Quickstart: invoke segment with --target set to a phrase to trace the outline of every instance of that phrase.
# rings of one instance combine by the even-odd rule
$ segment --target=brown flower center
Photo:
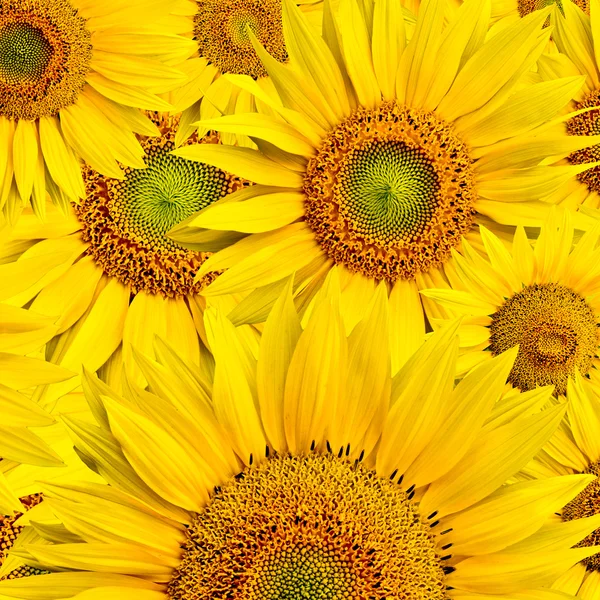
[[[143,290],[149,293],[159,293],[171,297],[182,296],[199,291],[215,278],[213,273],[194,284],[194,276],[206,258],[206,254],[185,249],[166,236],[171,228],[189,216],[248,183],[207,164],[187,160],[168,154],[175,148],[174,139],[178,118],[154,115],[153,118],[163,134],[156,138],[140,138],[146,154],[147,169],[126,168],[123,181],[106,177],[86,166],[83,171],[86,185],[86,198],[75,210],[82,225],[84,241],[89,243],[88,252],[109,276],[117,277],[135,293]],[[199,143],[219,143],[218,135],[208,134]],[[193,135],[187,143],[199,142]]]
[[[508,299],[492,317],[490,328],[490,351],[495,356],[519,344],[519,351],[509,378],[510,383],[521,390],[526,391],[542,385],[555,385],[555,395],[565,394],[568,378],[574,375],[577,368],[584,375],[590,370],[599,342],[598,326],[594,313],[584,298],[569,288],[555,283],[530,285]]]
[[[520,16],[523,17],[533,12],[544,8],[553,4],[556,4],[560,11],[564,16],[563,1],[572,1],[588,15],[590,14],[590,7],[589,0],[518,0],[517,4],[517,8]]]
[[[35,120],[41,117],[56,115],[61,109],[73,104],[83,88],[91,57],[90,34],[85,25],[85,21],[67,0],[3,0],[0,4],[0,115],[15,120]]]
[[[278,61],[285,62],[287,58],[283,34],[281,0],[229,0],[225,2],[221,0],[197,0],[197,12],[194,19],[194,38],[198,43],[198,53],[216,66],[220,73],[245,74],[257,79],[267,74],[253,47],[247,32],[248,26],[266,50]]]
[[[591,111],[578,115],[570,119],[567,123],[567,132],[571,135],[596,135],[600,134],[600,111],[596,110]],[[596,145],[591,147],[576,151],[567,158],[573,164],[582,164],[593,162],[600,161],[600,145]],[[576,177],[592,192],[600,192],[600,167],[594,167],[581,173]],[[600,104],[600,91],[592,91],[585,96],[583,100],[575,105],[575,110],[597,106]]]
[[[8,553],[14,544],[23,527],[15,525],[15,522],[21,517],[23,513],[18,513],[11,516],[4,516],[0,515],[0,566],[3,564]],[[7,575],[2,579],[15,579],[33,575],[37,575],[44,572],[26,565],[13,570]],[[43,499],[41,494],[33,494],[20,499],[24,507],[24,512],[40,503]]]
[[[337,263],[343,264],[351,270],[379,280],[408,279],[443,264],[471,226],[474,219],[476,194],[472,164],[467,148],[455,135],[450,126],[428,111],[417,110],[389,102],[373,110],[359,109],[332,131],[324,141],[316,156],[310,160],[305,177],[306,219],[326,253]]]
[[[247,600],[344,600],[349,598],[431,600],[447,598],[444,572],[430,527],[422,522],[416,506],[398,486],[359,465],[355,466],[332,456],[311,455],[306,457],[277,456],[247,470],[217,491],[204,511],[196,515],[188,531],[188,539],[180,566],[168,586],[168,599],[173,600],[198,600],[208,598],[243,598]]]
[[[563,508],[562,517],[566,521],[592,516],[600,514],[600,464],[596,463],[589,466],[585,473],[590,473],[598,477],[596,480],[591,483],[570,502]],[[600,529],[596,529],[576,546],[583,547],[600,546]],[[583,560],[583,562],[589,570],[600,571],[600,554],[596,554]]]

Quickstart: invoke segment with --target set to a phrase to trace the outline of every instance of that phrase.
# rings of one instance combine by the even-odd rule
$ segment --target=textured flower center
[[[33,27],[27,23],[18,22],[5,25],[0,32],[0,74],[8,84],[16,83],[24,79],[39,79],[43,74],[51,59],[53,53],[52,46],[44,36],[42,31]]]
[[[199,55],[206,58],[209,62],[214,64],[221,73],[246,74],[256,79],[268,75],[254,50],[247,32],[248,25],[263,46],[273,57],[281,62],[285,62],[287,58],[283,34],[281,0],[229,0],[225,3],[221,0],[198,0],[195,18],[194,37],[198,44]]]
[[[360,109],[330,133],[317,154],[309,163],[304,180],[306,218],[323,248],[334,261],[376,279],[407,279],[441,265],[471,226],[475,215],[474,204],[476,198],[471,161],[466,147],[453,133],[448,125],[429,112],[415,110],[392,103],[386,103],[374,110]]]
[[[597,109],[578,115],[570,119],[567,123],[567,132],[571,135],[596,135],[600,134],[600,113]],[[572,164],[581,164],[600,161],[600,144],[573,152],[568,158]],[[588,187],[589,191],[594,192],[600,192],[600,167],[594,167],[577,175],[579,180]],[[598,106],[600,103],[600,91],[592,91],[585,96],[583,100],[575,105],[575,110]]]
[[[583,375],[589,372],[599,344],[598,327],[594,313],[583,297],[566,287],[553,283],[531,285],[509,298],[493,316],[490,328],[490,349],[495,356],[519,344],[519,351],[509,378],[510,383],[521,390],[526,391],[542,385],[555,385],[555,395],[565,394],[568,378],[574,375],[577,368]]]
[[[23,513],[18,513],[11,516],[6,516],[0,515],[0,567],[3,563],[8,553],[14,544],[23,527],[15,525],[15,522],[21,517]],[[24,565],[13,570],[1,579],[15,579],[33,575],[41,574],[42,571],[26,565]],[[43,500],[41,494],[34,494],[20,499],[26,511],[39,503]]]
[[[595,475],[599,478],[592,482],[569,503],[563,508],[562,517],[566,521],[592,516],[600,514],[600,463],[596,463],[589,466],[586,472]],[[600,529],[596,529],[576,546],[583,547],[600,546]],[[600,554],[596,554],[583,560],[588,569],[600,572]]]
[[[5,0],[0,3],[0,115],[13,119],[35,120],[41,117],[56,115],[61,109],[73,104],[84,85],[91,57],[90,33],[85,26],[85,22],[67,0]]]
[[[176,118],[153,116],[161,131],[161,137],[141,139],[146,155],[147,169],[126,168],[124,181],[105,177],[86,166],[84,170],[87,197],[75,210],[83,226],[83,239],[89,243],[88,251],[108,275],[117,277],[136,293],[143,290],[168,296],[181,296],[201,290],[213,277],[194,283],[194,275],[207,255],[185,249],[165,236],[171,228],[189,216],[245,184],[240,180],[214,167],[201,163],[182,159],[169,154],[174,148],[174,138],[177,122]],[[218,143],[218,136],[210,135],[201,140],[202,143]],[[199,140],[192,137],[190,142]]]
[[[520,16],[523,17],[537,10],[556,4],[562,14],[564,15],[563,1],[572,1],[587,14],[590,15],[590,5],[589,0],[517,0],[517,8]]]
[[[168,597],[172,600],[203,600],[207,598],[243,598],[247,600],[339,600],[351,598],[422,600],[443,599],[447,597],[442,564],[429,526],[422,522],[415,505],[397,485],[377,477],[374,472],[331,456],[310,455],[306,457],[274,457],[244,472],[217,491],[204,511],[196,515],[188,531],[188,538],[183,558],[168,587]]]

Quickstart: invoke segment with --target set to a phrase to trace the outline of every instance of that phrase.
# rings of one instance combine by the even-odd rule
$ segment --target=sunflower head
[[[533,284],[525,287],[507,299],[491,317],[489,343],[489,350],[495,356],[519,344],[519,353],[508,381],[520,390],[527,391],[539,385],[556,385],[556,394],[566,394],[568,376],[574,375],[576,369],[584,373],[589,373],[596,358],[600,341],[596,314],[584,297],[569,287],[555,283]]]
[[[282,62],[286,62],[287,56],[283,34],[280,0],[232,0],[228,2],[222,2],[218,0],[198,0],[197,11],[194,17],[194,38],[197,42],[199,55],[215,65],[220,73],[244,74],[256,79],[268,76],[252,45],[249,30],[254,35],[273,57]]]
[[[74,103],[85,84],[92,53],[91,36],[84,19],[68,0],[54,0],[44,3],[34,0],[8,0],[0,5],[0,115],[15,120],[33,120],[56,115],[60,110]]]
[[[596,381],[598,370],[598,349],[600,345],[600,307],[595,298],[600,272],[594,267],[598,253],[598,226],[594,225],[574,244],[574,230],[570,213],[552,210],[534,246],[523,228],[518,228],[511,242],[498,238],[484,227],[480,228],[483,244],[479,247],[485,258],[468,244],[464,244],[462,253],[456,253],[450,279],[453,289],[425,289],[423,295],[434,300],[451,314],[458,313],[466,317],[461,333],[462,359],[465,365],[477,364],[516,347],[519,351],[507,381],[521,391],[534,390],[537,386],[553,385],[557,396],[566,394],[569,379],[579,373]]]
[[[206,296],[244,292],[273,284],[295,271],[304,279],[297,286],[318,289],[324,280],[325,264],[338,266],[364,288],[381,281],[414,292],[428,282],[443,280],[453,254],[466,239],[478,238],[476,225],[484,220],[501,229],[525,216],[529,224],[541,224],[546,209],[543,201],[561,185],[589,168],[587,164],[549,165],[543,163],[567,148],[577,150],[593,145],[588,136],[567,136],[561,128],[553,128],[541,144],[538,129],[557,115],[583,84],[581,77],[526,85],[519,83],[543,50],[551,32],[544,27],[550,8],[511,21],[501,36],[470,38],[463,31],[486,31],[490,24],[490,12],[477,0],[467,0],[447,22],[441,0],[425,0],[415,24],[394,0],[341,0],[338,7],[324,6],[323,37],[313,32],[303,12],[290,0],[282,1],[283,32],[289,60],[284,65],[247,29],[252,45],[271,81],[267,87],[246,75],[232,74],[223,77],[243,98],[252,98],[265,111],[201,119],[200,125],[231,135],[249,135],[258,147],[215,149],[186,147],[175,151],[176,156],[215,165],[257,182],[253,197],[245,197],[234,211],[233,204],[210,207],[194,219],[194,227],[177,227],[169,235],[189,245],[202,230],[212,230],[215,253],[199,271],[227,270],[205,289]],[[456,41],[450,53],[444,36]],[[543,96],[544,111],[537,110]]]
[[[152,380],[152,393],[128,386],[124,397],[87,374],[84,387],[96,423],[64,416],[81,457],[111,484],[45,485],[45,501],[64,526],[50,544],[22,544],[16,552],[27,563],[51,570],[51,574],[0,582],[0,594],[27,598],[39,584],[99,594],[114,588],[158,600],[196,600],[223,595],[251,598],[302,598],[447,599],[464,592],[514,594],[526,586],[546,586],[572,563],[592,554],[591,548],[568,549],[568,541],[548,549],[546,531],[537,534],[550,515],[592,481],[588,474],[502,486],[506,479],[530,460],[557,427],[565,410],[560,404],[533,415],[529,408],[508,411],[504,402],[497,403],[516,353],[506,353],[469,373],[458,385],[454,385],[457,351],[456,323],[433,335],[398,374],[391,378],[387,306],[382,285],[364,317],[348,336],[342,324],[337,270],[332,271],[303,327],[288,284],[273,309],[257,345],[241,334],[217,309],[205,311],[206,334],[215,362],[213,372],[184,362],[161,340],[156,343],[158,362],[138,356]],[[590,523],[580,519],[575,526],[580,539],[591,532]],[[527,545],[527,554],[512,550],[520,543]],[[487,535],[474,535],[483,526]]]
[[[88,243],[87,252],[107,274],[117,278],[135,293],[142,291],[176,297],[199,291],[216,276],[212,274],[194,283],[194,276],[207,255],[188,250],[166,237],[166,232],[191,215],[239,188],[249,184],[210,165],[188,162],[169,153],[174,149],[179,118],[157,113],[148,113],[159,129],[160,137],[139,137],[145,153],[146,168],[140,169],[126,167],[123,179],[107,177],[86,165],[83,169],[87,197],[74,209],[82,226],[83,240]],[[186,143],[219,144],[219,136],[210,133],[199,140],[194,133]]]
[[[375,279],[397,280],[414,278],[416,274],[441,266],[465,233],[469,231],[475,216],[474,204],[476,196],[471,158],[465,145],[442,120],[430,111],[412,110],[396,102],[387,102],[372,110],[361,109],[332,130],[308,165],[303,185],[306,198],[306,220],[324,250],[334,261],[354,271]]]

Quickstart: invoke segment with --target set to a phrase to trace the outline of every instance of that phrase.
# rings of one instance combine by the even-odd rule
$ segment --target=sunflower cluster
[[[0,600],[570,600],[600,600],[600,0],[0,0]]]

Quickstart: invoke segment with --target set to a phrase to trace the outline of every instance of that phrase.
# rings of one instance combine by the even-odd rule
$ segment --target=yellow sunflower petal
[[[405,25],[400,5],[393,0],[382,0],[375,3],[373,22],[372,45],[373,68],[382,94],[385,100],[393,100],[395,97],[396,77],[400,60],[406,41]]]
[[[209,493],[198,465],[192,462],[189,448],[151,420],[144,415],[110,399],[103,398],[108,413],[111,427],[131,465],[144,481],[158,494],[170,502],[188,510],[200,511]]]
[[[401,57],[396,86],[396,95],[399,101],[405,102],[409,105],[419,107],[421,106],[434,79],[434,75],[437,71],[437,58],[442,34],[444,18],[442,3],[438,0],[427,0],[421,3],[419,10],[419,17],[410,42]]]
[[[240,341],[233,325],[218,311],[209,308],[205,313],[205,323],[210,346],[216,362],[212,396],[215,412],[219,421],[230,435],[236,451],[243,461],[251,464],[254,457],[258,458],[264,456],[266,441],[255,402],[256,384],[254,377],[254,359]]]
[[[450,412],[446,417],[442,426],[427,446],[405,472],[405,480],[419,487],[436,480],[453,468],[469,451],[496,401],[500,398],[518,350],[513,349],[477,367],[468,373],[454,389],[450,398],[446,400]]]
[[[466,456],[451,470],[430,485],[421,502],[421,506],[425,514],[437,510],[440,515],[453,513],[468,507],[477,502],[494,490],[526,464],[542,447],[551,437],[564,415],[565,409],[562,405],[545,410],[542,414],[520,419],[483,434],[475,442]]]
[[[15,129],[13,144],[13,165],[16,184],[22,199],[26,200],[30,197],[33,188],[35,167],[39,151],[37,130],[33,121],[19,120]]]
[[[568,413],[572,433],[578,448],[585,452],[590,462],[595,463],[600,460],[600,402],[597,396],[593,394],[591,386],[585,382],[581,375],[577,372],[574,380],[570,378],[567,385],[567,397],[569,398]]]
[[[85,196],[85,191],[79,163],[71,150],[66,144],[61,132],[57,117],[46,117],[39,120],[40,145],[47,167],[53,179],[70,198],[75,201]]]
[[[470,555],[487,554],[501,550],[514,543],[522,540],[539,530],[550,515],[560,510],[594,479],[588,475],[564,476],[547,479],[521,482],[501,488],[493,494],[474,506],[444,520],[444,527],[453,529],[444,539],[453,544],[452,551],[457,555]]]
[[[137,589],[160,590],[161,586],[155,583],[142,579],[119,574],[86,572],[73,572],[69,573],[57,573],[45,574],[41,576],[7,580],[1,582],[0,595],[17,599],[26,597],[32,600],[63,600],[74,596],[88,589],[100,586],[110,586],[127,587],[133,590]]]
[[[38,563],[51,563],[64,568],[87,570],[93,569],[98,572],[112,573],[116,571],[125,574],[151,577],[156,581],[166,581],[170,579],[172,569],[177,566],[177,561],[170,561],[165,557],[158,557],[132,544],[121,543],[117,544],[88,543],[84,544],[40,545],[24,545],[24,553],[20,550],[12,550],[16,555],[26,557],[28,552]]]
[[[274,192],[252,198],[243,202],[236,202],[218,203],[203,210],[189,223],[190,226],[229,231],[238,231],[246,233],[258,233],[279,228],[288,224],[298,219],[304,215],[304,195],[297,191],[275,191],[279,188],[273,188]]]
[[[314,238],[312,231],[308,229],[304,223],[299,223],[300,227],[287,226],[274,232],[273,243],[263,246],[258,240],[244,239],[233,247],[240,253],[254,241],[261,246],[254,254],[247,255],[239,254],[242,258],[206,288],[203,292],[204,296],[219,295],[240,292],[277,281],[310,263],[323,253],[321,248]],[[226,256],[232,256],[223,252],[215,255],[205,262],[199,272],[199,276],[207,272],[220,268],[219,262]],[[289,231],[288,237],[275,241],[276,237],[280,239],[285,231]],[[252,238],[266,234],[253,234]]]
[[[393,404],[383,431],[377,458],[377,472],[382,476],[387,476],[394,471],[404,473],[435,436],[446,414],[446,399],[453,387],[456,360],[458,352],[457,323],[452,323],[432,336],[407,362],[396,377],[402,382],[402,386],[395,388],[396,397],[392,396]]]
[[[339,9],[340,17],[338,23],[347,72],[353,84],[358,99],[361,106],[373,108],[379,103],[381,94],[373,66],[369,35],[366,24],[356,0],[340,0]]]
[[[302,184],[302,179],[300,175],[281,166],[273,161],[266,158],[254,150],[247,148],[232,147],[213,144],[200,144],[183,147],[175,150],[171,154],[187,159],[205,163],[222,169],[259,184],[273,185],[292,188],[300,188]]]
[[[347,344],[342,320],[339,311],[339,285],[335,269],[330,275],[314,308],[305,330],[300,336],[290,362],[284,392],[284,426],[289,450],[294,453],[308,452],[313,441],[320,443],[331,419],[334,409],[342,400],[347,368]]]
[[[567,549],[545,553],[519,554],[493,554],[474,557],[461,562],[455,571],[448,576],[447,584],[462,590],[477,592],[485,592],[492,588],[496,594],[508,594],[529,588],[551,584],[559,575],[571,566],[595,551],[589,548]]]
[[[301,11],[292,0],[286,0],[282,3],[283,27],[287,50],[292,64],[300,71],[310,86],[318,89],[339,120],[350,114],[350,108],[346,94],[344,83],[338,66],[331,52],[321,37],[314,34]]]
[[[282,150],[294,154],[309,157],[315,152],[311,143],[294,127],[267,115],[255,113],[228,115],[215,119],[201,120],[197,125],[212,130],[241,134],[266,140]]]

